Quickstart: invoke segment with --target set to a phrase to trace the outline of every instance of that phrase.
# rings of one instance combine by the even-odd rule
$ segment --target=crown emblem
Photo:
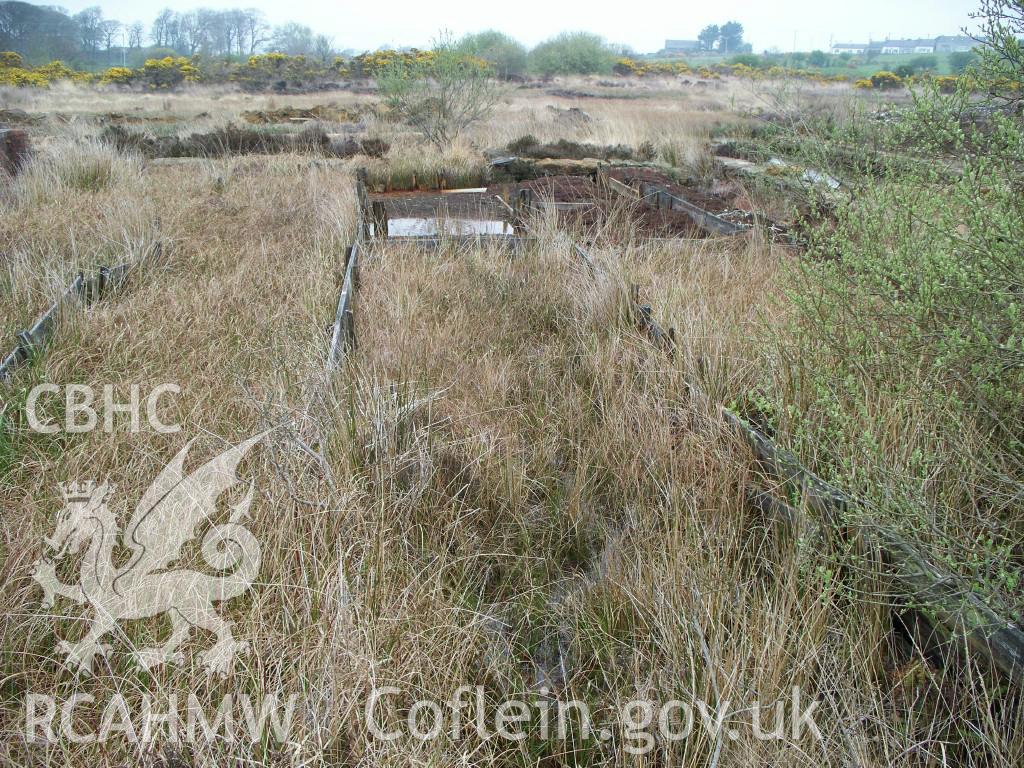
[[[103,501],[113,492],[114,487],[105,482],[100,484],[92,480],[82,482],[70,482],[60,486],[62,495],[66,504],[86,502],[93,500]]]

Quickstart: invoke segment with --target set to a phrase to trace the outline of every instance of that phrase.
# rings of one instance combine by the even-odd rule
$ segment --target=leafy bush
[[[954,52],[949,54],[948,59],[949,66],[953,73],[958,74],[962,74],[966,72],[967,68],[977,61],[977,55],[973,52]]]
[[[1021,599],[1009,586],[1017,575],[1000,580],[998,559],[973,549],[972,539],[981,535],[1012,538],[1021,517],[1024,486],[1024,284],[1019,245],[1024,239],[1024,195],[1019,160],[1024,154],[1024,126],[1019,118],[997,111],[976,122],[965,118],[973,109],[966,82],[944,96],[936,79],[914,93],[913,106],[896,121],[868,124],[841,138],[836,157],[851,139],[886,151],[873,158],[877,170],[871,177],[846,177],[851,194],[836,201],[826,220],[811,230],[808,256],[795,265],[788,282],[797,317],[783,367],[790,393],[779,418],[789,420],[786,430],[824,471],[866,501],[871,511],[928,543],[933,554],[957,570],[972,569],[971,576],[1010,605]],[[829,158],[829,139],[823,134],[819,156]],[[930,162],[904,162],[908,150]],[[955,170],[939,158],[956,157]]]
[[[527,69],[527,50],[522,44],[501,32],[492,30],[468,35],[460,40],[456,48],[459,53],[484,60],[491,66],[498,77],[505,79],[524,76]]]
[[[934,71],[938,68],[939,60],[937,56],[933,54],[926,54],[917,56],[910,60],[909,65],[914,73],[929,71]]]
[[[428,59],[411,61],[399,59],[380,72],[376,80],[393,113],[421,132],[426,139],[442,150],[447,148],[468,126],[489,114],[504,92],[491,77],[487,62],[460,54],[451,44],[441,43]]]
[[[1019,0],[982,0],[980,11],[973,17],[980,20],[981,33],[986,43],[978,49],[980,59],[977,65],[980,77],[992,86],[989,90],[993,97],[1018,106],[1024,99],[1024,4]]]
[[[856,80],[853,84],[854,88],[868,90],[873,88],[872,80],[864,78]]]
[[[570,32],[561,34],[540,44],[531,51],[528,58],[529,68],[534,72],[545,76],[575,74],[603,74],[611,72],[615,59],[612,51],[601,37],[585,32]]]
[[[820,50],[816,50],[809,53],[808,60],[809,65],[816,67],[822,67],[826,66],[829,60],[828,54]]]
[[[742,65],[753,69],[766,68],[768,62],[762,57],[752,54],[740,54],[730,58],[729,63],[733,65]]]

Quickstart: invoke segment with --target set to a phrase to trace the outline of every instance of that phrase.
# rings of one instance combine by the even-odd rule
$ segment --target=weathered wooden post
[[[373,236],[379,238],[386,239],[389,233],[388,222],[388,215],[384,201],[373,201],[371,204],[371,214],[373,226]]]
[[[30,157],[31,149],[26,132],[20,129],[0,128],[0,168],[12,176],[19,172]]]
[[[611,194],[607,170],[603,164],[599,164],[596,171],[595,180],[598,192],[603,198],[609,198]]]

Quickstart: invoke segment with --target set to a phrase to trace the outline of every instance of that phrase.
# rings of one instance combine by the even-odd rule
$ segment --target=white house
[[[869,53],[874,53],[886,55],[927,54],[938,52],[969,51],[976,43],[971,38],[960,36],[940,36],[933,39],[894,39],[882,41],[874,41],[866,44],[854,43],[838,43],[833,45],[831,49],[833,54],[847,53],[859,55]]]

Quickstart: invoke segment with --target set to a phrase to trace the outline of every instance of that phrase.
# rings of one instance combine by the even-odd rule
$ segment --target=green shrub
[[[492,30],[468,35],[460,40],[456,48],[459,53],[484,60],[492,67],[496,75],[505,79],[524,76],[527,69],[527,50],[522,44],[501,32]]]
[[[955,74],[963,74],[967,69],[971,65],[978,60],[977,55],[972,51],[968,52],[954,52],[949,54],[948,61],[951,71]]]
[[[541,43],[530,52],[528,60],[530,70],[541,75],[594,74],[610,74],[616,57],[601,37],[585,32],[567,32]]]
[[[911,108],[896,121],[860,128],[859,144],[889,150],[876,156],[873,176],[846,178],[851,194],[837,200],[825,221],[811,229],[807,257],[795,263],[786,281],[796,314],[795,325],[783,342],[788,393],[778,412],[799,451],[812,458],[820,470],[863,499],[871,512],[926,543],[931,556],[968,575],[1012,609],[1021,601],[1005,586],[1018,577],[1000,580],[998,557],[975,546],[972,539],[986,530],[1007,537],[1024,512],[1024,308],[1024,274],[1019,250],[1024,237],[1024,209],[1019,158],[1024,156],[1024,123],[998,112],[977,125],[962,118],[972,107],[966,87],[944,96],[934,80],[916,93]],[[905,163],[907,150],[931,161]],[[829,157],[829,140],[823,136],[820,157]],[[937,158],[957,157],[955,169]]]
[[[399,59],[378,74],[377,82],[393,114],[415,128],[429,141],[443,151],[470,125],[486,117],[503,95],[503,91],[493,79],[485,61],[460,54],[449,42],[437,46],[430,56],[410,61]]]
[[[769,62],[763,57],[752,54],[740,54],[729,58],[728,63],[732,65],[741,65],[755,69],[766,68]]]

